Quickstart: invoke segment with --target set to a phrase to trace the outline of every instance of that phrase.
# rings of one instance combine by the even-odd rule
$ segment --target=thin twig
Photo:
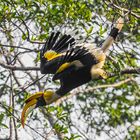
[[[9,110],[9,106],[5,105],[0,102],[0,106],[1,106],[13,117],[18,121],[16,122],[20,122],[20,121],[19,117],[17,117]],[[26,124],[24,124],[32,130],[43,138],[45,138],[43,135],[30,126]]]
[[[119,10],[126,12],[130,12],[131,15],[137,18],[140,18],[140,15],[137,14],[132,11],[129,10],[121,7],[115,4],[114,3],[113,1],[109,2],[108,2],[105,0],[104,0],[105,4],[109,6],[110,8],[110,6],[113,7],[117,8]]]
[[[33,49],[35,50],[31,49],[18,46],[11,45],[1,44],[0,42],[0,46],[6,47],[9,48],[14,48],[26,50],[33,52],[39,52],[40,50]]]
[[[47,117],[49,122],[50,122],[50,124],[52,127],[53,128],[56,122],[56,121],[50,113],[45,111],[46,110],[42,109],[42,113],[46,116],[44,117]],[[55,131],[56,135],[57,133],[58,140],[63,140],[64,139],[64,135],[59,132],[56,130]],[[48,136],[47,135],[47,137],[48,137]]]
[[[0,62],[0,66],[2,66],[4,68],[9,69],[15,71],[15,70],[22,71],[31,71],[29,70],[35,71],[39,71],[41,69],[38,67],[21,67],[12,65],[8,65],[1,61]]]
[[[30,38],[30,35],[29,28],[23,19],[20,18],[20,19],[22,23],[25,27],[27,32],[27,37],[26,37],[27,41],[29,41],[31,43],[44,44],[45,42],[36,41],[32,41]],[[15,5],[13,0],[11,0],[11,3],[13,4],[11,4],[14,8],[18,16],[21,17],[20,13],[18,12]],[[22,33],[26,36],[26,34],[25,34],[23,30],[17,26],[15,26],[19,28]]]
[[[94,87],[90,87],[86,90],[83,92],[86,93],[93,92],[94,90],[106,88],[111,88],[112,87],[113,88],[121,86],[123,84],[127,83],[131,81],[136,81],[132,78],[127,78],[129,79],[126,79],[117,83],[111,84],[99,85]],[[68,95],[63,97],[56,101],[57,106],[58,105],[62,102],[74,96],[75,95],[77,95],[81,93],[82,92],[84,91],[79,91],[78,89],[78,92],[70,92],[72,93]]]
[[[32,81],[34,81],[35,80],[31,74],[27,71],[26,74],[29,76]],[[26,67],[25,66],[22,61],[18,58],[17,59],[19,63],[20,63],[22,67]]]
[[[123,70],[119,73],[124,74],[140,74],[140,68],[131,68]]]
[[[12,72],[10,76],[11,90],[11,104],[12,110],[12,114],[15,114],[14,110],[15,108],[14,100],[14,96],[13,93],[14,95],[13,86],[12,74]],[[13,127],[15,134],[15,140],[18,140],[18,136],[17,131],[15,118],[14,117],[12,118],[13,122]]]
[[[47,75],[44,75],[34,81],[30,83],[25,87],[20,87],[22,90],[17,93],[16,94],[16,95],[22,93],[23,92],[28,88],[33,85],[40,80],[46,76]]]

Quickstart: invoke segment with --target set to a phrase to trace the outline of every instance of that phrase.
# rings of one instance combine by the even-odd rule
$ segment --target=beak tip
[[[37,100],[33,98],[33,99],[28,101],[24,107],[21,114],[21,124],[24,129],[25,123],[25,122],[29,113],[35,108]],[[31,98],[32,98],[32,97],[31,96]]]
[[[24,118],[21,118],[21,124],[24,129],[25,123],[24,122]]]
[[[24,128],[24,124],[22,124],[22,128]]]

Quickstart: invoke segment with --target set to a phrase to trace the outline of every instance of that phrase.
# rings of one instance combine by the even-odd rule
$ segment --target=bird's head
[[[24,126],[25,122],[28,115],[32,110],[38,107],[48,105],[55,101],[59,98],[61,97],[54,92],[49,90],[48,91],[40,92],[35,93],[35,94],[30,96],[30,97],[25,100],[25,105],[22,111],[21,118],[21,123],[24,128]]]

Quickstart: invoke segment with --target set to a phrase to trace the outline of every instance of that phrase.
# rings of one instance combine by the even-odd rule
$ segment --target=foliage
[[[107,72],[116,74],[114,76],[105,80],[92,81],[78,89],[78,95],[64,101],[58,107],[54,104],[40,109],[36,109],[30,116],[25,127],[27,139],[53,139],[51,138],[69,140],[100,139],[105,137],[106,139],[121,140],[125,139],[128,140],[132,139],[134,140],[140,138],[140,127],[139,123],[140,119],[140,110],[139,106],[140,98],[140,88],[138,83],[135,79],[116,87],[97,88],[87,93],[87,89],[94,87],[98,85],[113,84],[131,78],[139,78],[139,74],[127,74],[121,75],[121,71],[128,68],[139,68],[140,64],[140,51],[139,53],[140,46],[139,25],[140,21],[138,17],[137,17],[140,10],[137,6],[140,4],[138,0],[121,0],[115,1],[107,0],[103,1],[97,0],[38,0],[34,1],[30,0],[0,0],[0,67],[1,65],[0,74],[0,139],[4,139],[9,138],[18,140],[23,139],[22,134],[24,130],[20,126],[20,118],[21,112],[24,102],[28,95],[40,90],[51,88],[55,89],[59,84],[51,82],[51,75],[46,76],[40,80],[41,74],[37,70],[31,71],[21,70],[23,71],[14,71],[3,66],[2,64],[9,66],[18,66],[23,68],[28,66],[35,67],[39,66],[39,51],[51,32],[60,30],[63,33],[70,33],[74,34],[78,42],[82,41],[95,43],[99,48],[106,37],[117,18],[121,15],[121,11],[118,7],[130,10],[131,12],[129,13],[123,29],[112,48],[104,68]]]

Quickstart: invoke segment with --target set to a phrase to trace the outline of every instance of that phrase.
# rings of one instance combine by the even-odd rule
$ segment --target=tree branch
[[[29,76],[32,81],[34,81],[35,80],[31,74],[27,71],[26,74]],[[26,67],[25,66],[19,58],[17,58],[18,61],[22,67]]]
[[[0,61],[0,66],[2,66],[4,68],[9,69],[15,71],[15,70],[22,71],[31,71],[29,70],[35,71],[39,71],[41,69],[38,67],[18,67],[18,66],[3,64],[5,63]]]
[[[27,32],[27,36],[25,33],[20,27],[15,24],[14,24],[25,36],[28,42],[29,41],[31,43],[44,44],[46,43],[44,42],[37,41],[33,41],[30,39],[30,35],[29,28],[28,26],[22,18],[20,18],[20,20],[25,27],[25,28]],[[17,9],[16,8],[15,4],[13,0],[11,0],[11,4],[14,8],[18,16],[21,17],[21,16]],[[13,23],[13,22],[12,21],[12,23]]]
[[[14,114],[10,111],[9,106],[1,102],[0,101],[0,106],[4,109],[13,117],[18,121],[16,122],[20,122],[20,120],[19,116],[15,116],[15,114]],[[26,126],[39,135],[43,138],[45,139],[45,137],[40,133],[36,130],[27,124],[25,124]],[[14,110],[17,112],[19,110]],[[0,140],[1,140],[1,139],[0,138]],[[8,140],[9,140],[9,139],[8,138]]]
[[[93,92],[94,90],[106,88],[111,88],[112,87],[113,88],[118,87],[122,85],[131,81],[134,81],[135,83],[135,79],[133,78],[130,78],[126,79],[117,83],[111,84],[99,85],[94,87],[90,87],[86,90],[84,90],[84,94],[85,93]],[[58,105],[62,102],[74,96],[75,95],[79,95],[77,94],[83,93],[83,90],[79,91],[79,90],[75,92],[73,92],[70,94],[61,98],[56,101],[56,105]]]
[[[12,73],[11,73],[10,77],[11,91],[11,95],[10,93],[11,98],[11,102],[12,114],[16,114],[15,113],[14,109],[15,111],[15,105],[14,92],[12,84],[13,85]],[[13,127],[15,134],[15,138],[13,139],[18,140],[18,135],[16,125],[16,121],[14,117],[12,118],[13,122]]]
[[[130,12],[130,14],[137,18],[140,18],[140,15],[137,14],[132,11],[129,10],[118,6],[119,5],[114,4],[114,2],[113,1],[109,2],[108,2],[105,0],[104,0],[105,4],[109,7],[111,6],[117,8],[119,10],[126,12]]]
[[[40,67],[22,67],[11,65],[3,64],[5,63],[0,61],[0,66],[2,66],[4,68],[9,69],[15,71],[39,71],[40,69]],[[120,74],[140,74],[140,68],[139,67],[137,68],[131,68],[120,71]]]
[[[47,116],[47,118],[49,122],[52,127],[53,129],[54,127],[54,126],[56,122],[56,121],[52,115],[48,112],[45,111],[45,109],[42,109],[42,113],[43,113],[46,118]],[[56,130],[55,131],[55,132],[57,135],[58,140],[63,140],[64,139],[64,135],[59,132]],[[48,137],[48,136],[47,135],[47,137]]]
[[[131,69],[126,69],[121,71],[120,73],[123,74],[140,74],[140,68],[129,68]]]
[[[42,76],[34,81],[30,83],[25,87],[20,87],[22,90],[17,93],[16,94],[16,95],[21,93],[25,91],[25,90],[33,85],[40,80],[46,76],[46,74]]]
[[[0,42],[0,46],[6,47],[9,48],[14,48],[26,50],[33,52],[39,52],[40,50],[33,49],[35,50],[27,48],[18,46],[11,45],[1,44]]]

